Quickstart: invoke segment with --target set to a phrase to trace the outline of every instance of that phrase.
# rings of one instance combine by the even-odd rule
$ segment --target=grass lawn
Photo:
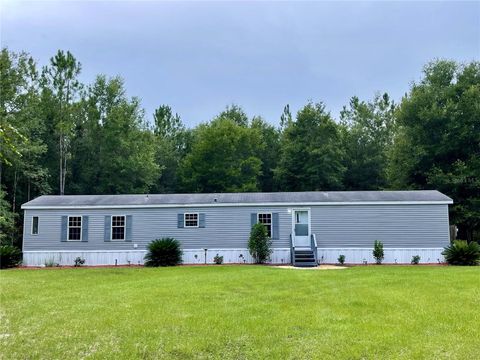
[[[439,359],[443,358],[476,359],[480,358],[480,267],[414,267],[374,266],[322,271],[292,270],[258,266],[208,266],[210,267],[67,269],[24,270],[0,271],[1,298],[0,359],[104,358],[121,359],[144,358],[186,359],[191,358],[251,359],[277,358],[394,359]]]

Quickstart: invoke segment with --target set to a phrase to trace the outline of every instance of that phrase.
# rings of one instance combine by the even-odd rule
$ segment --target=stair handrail
[[[290,236],[291,254],[291,259],[292,265],[296,266],[295,265],[295,242],[294,237],[290,232]]]
[[[317,245],[316,234],[312,233],[311,236],[311,248],[314,253],[315,262],[318,264],[318,253],[317,249],[318,247]]]

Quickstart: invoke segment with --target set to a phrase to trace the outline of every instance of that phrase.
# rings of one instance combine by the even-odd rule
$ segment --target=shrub
[[[418,265],[420,261],[421,257],[419,255],[416,255],[412,256],[411,264],[416,265]]]
[[[249,251],[256,263],[263,263],[269,260],[271,252],[271,240],[268,236],[267,229],[263,224],[257,223],[252,227],[248,244]]]
[[[45,267],[55,267],[59,266],[59,263],[55,262],[54,258],[52,258],[45,260],[45,264],[44,262]]]
[[[180,264],[182,260],[181,258],[182,254],[180,247],[180,243],[176,239],[172,238],[163,238],[154,240],[147,246],[147,253],[144,258],[145,262],[145,266],[153,267],[164,266],[174,266]]]
[[[20,249],[14,246],[10,245],[4,245],[0,246],[0,268],[9,268],[18,266],[21,262],[22,254]]]
[[[214,258],[215,265],[216,264],[218,264],[219,265],[223,263],[223,258],[224,260],[223,256],[219,256],[218,252]]]
[[[477,265],[480,261],[480,245],[475,242],[468,242],[464,240],[455,240],[453,243],[446,247],[442,253],[449,264],[454,265]]]
[[[77,267],[78,267],[84,264],[85,263],[85,259],[81,258],[82,257],[77,257],[74,261],[74,266]]]
[[[338,259],[337,259],[339,264],[343,265],[345,261],[345,255],[339,255]]]
[[[377,240],[375,240],[374,244],[373,257],[375,258],[376,264],[381,264],[384,258],[384,255],[383,244],[381,241]]]

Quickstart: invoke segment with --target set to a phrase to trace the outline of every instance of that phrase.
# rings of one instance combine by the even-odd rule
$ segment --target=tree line
[[[0,57],[0,113],[0,241],[20,244],[22,231],[21,204],[41,194],[97,194],[211,192],[341,190],[438,189],[453,198],[455,202],[450,211],[451,223],[459,225],[460,236],[469,240],[478,239],[480,228],[480,62],[461,63],[438,59],[424,66],[421,81],[413,83],[398,105],[385,93],[366,100],[353,96],[335,120],[323,102],[308,102],[294,115],[287,104],[279,115],[279,126],[274,126],[260,116],[249,117],[239,105],[230,105],[213,118],[193,128],[186,127],[179,115],[168,105],[160,105],[149,120],[138,98],[127,96],[123,78],[98,75],[92,84],[80,82],[81,64],[70,52],[58,51],[42,69],[28,53],[13,53],[4,47]]]

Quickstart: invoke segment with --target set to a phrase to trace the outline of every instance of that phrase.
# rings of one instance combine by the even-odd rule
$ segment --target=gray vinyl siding
[[[449,245],[449,228],[448,205],[356,205],[354,206],[326,206],[312,207],[311,219],[312,225],[312,232],[316,234],[318,247],[327,248],[338,248],[373,247],[374,240],[381,240],[386,248],[414,248],[443,247]]]
[[[246,248],[251,228],[250,222],[251,212],[279,212],[279,240],[273,240],[273,246],[277,248],[285,248],[290,246],[291,217],[286,208],[238,207],[211,208],[166,208],[126,209],[58,210],[25,210],[25,220],[24,251],[47,250],[129,250],[133,249],[133,244],[138,244],[138,250],[144,249],[148,243],[154,239],[164,237],[174,237],[180,241],[184,249],[215,248]],[[61,215],[76,215],[76,214],[89,216],[89,242],[61,242]],[[132,241],[130,242],[112,240],[108,242],[104,241],[105,233],[105,216],[112,215],[132,215]],[[178,228],[178,213],[194,212],[205,215],[205,228]],[[39,216],[39,235],[30,235],[32,216]]]
[[[180,241],[184,249],[216,248],[225,249],[246,248],[251,227],[251,214],[262,212],[278,213],[279,240],[273,240],[273,248],[288,248],[290,244],[289,236],[291,232],[292,220],[287,207],[272,207],[246,206],[237,207],[158,208],[69,210],[25,210],[24,233],[24,251],[58,250],[133,250],[136,243],[139,250],[145,249],[146,245],[155,238],[174,237]],[[400,248],[417,247],[443,247],[449,243],[448,218],[448,205],[324,205],[305,207],[311,209],[312,232],[316,234],[319,247],[371,247],[376,238],[384,242],[385,247]],[[64,215],[79,215],[88,216],[88,242],[71,241],[61,242],[61,222]],[[132,241],[105,241],[105,216],[112,215],[132,215],[131,234]],[[178,228],[178,213],[197,212],[205,215],[205,228]],[[39,235],[31,235],[32,216],[39,216]]]

